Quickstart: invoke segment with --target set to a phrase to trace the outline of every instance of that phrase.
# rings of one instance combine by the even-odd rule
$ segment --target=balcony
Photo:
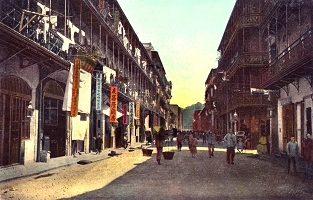
[[[246,107],[253,107],[268,106],[270,102],[268,100],[268,96],[264,95],[255,95],[244,93],[240,93],[242,94],[233,94],[229,96],[228,101],[229,99],[228,106],[228,111],[237,110],[235,109]],[[219,116],[224,115],[227,113],[227,106],[226,97],[223,98],[219,98],[224,100],[221,102],[217,102],[217,108],[218,114]]]
[[[227,69],[227,73],[230,77],[233,76],[238,69],[242,67],[249,67],[247,66],[256,67],[261,67],[268,64],[268,53],[264,52],[248,52],[250,53],[245,53],[239,54],[239,56],[235,58],[229,63],[227,63],[226,59],[223,63],[222,59],[221,62],[220,61],[219,66],[224,66],[220,68],[225,68],[225,66],[231,66]]]
[[[271,89],[275,90],[279,88],[282,88],[290,83],[297,82],[300,77],[305,77],[311,73],[313,68],[309,63],[311,63],[313,59],[313,42],[312,29],[310,29],[299,38],[286,49],[274,60],[270,63],[268,67],[263,70],[262,74],[261,87],[265,89]]]

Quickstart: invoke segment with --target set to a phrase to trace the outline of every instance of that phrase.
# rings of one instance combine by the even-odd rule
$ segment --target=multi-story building
[[[177,105],[175,104],[171,104],[170,106],[171,112],[172,110],[171,114],[170,129],[174,129],[173,128],[177,130],[178,131],[182,131],[183,129],[182,121],[183,121],[182,109]]]
[[[0,166],[46,160],[49,153],[51,158],[71,155],[79,150],[88,153],[93,150],[94,142],[93,138],[98,134],[102,135],[105,142],[103,148],[114,147],[120,147],[123,134],[127,133],[132,145],[145,140],[145,130],[153,130],[153,126],[160,125],[166,127],[169,122],[170,111],[169,106],[172,86],[165,76],[165,71],[157,51],[147,49],[140,41],[123,11],[116,0],[79,0],[75,1],[63,0],[46,1],[42,0],[30,0],[26,1],[12,0],[1,0],[0,5],[0,143]]]
[[[208,113],[214,113],[214,128],[217,135],[224,135],[230,129],[235,132],[244,131],[250,139],[251,143],[248,148],[253,148],[256,144],[261,133],[268,133],[266,128],[269,124],[269,120],[267,114],[267,109],[270,103],[268,99],[268,95],[261,93],[251,93],[251,90],[256,90],[260,89],[261,82],[261,78],[260,74],[262,69],[268,62],[268,53],[266,47],[265,42],[261,40],[261,34],[259,30],[263,17],[262,11],[264,1],[254,0],[237,0],[230,17],[218,48],[220,55],[216,72],[212,72],[208,80],[214,80],[214,83],[208,84],[205,98],[207,103]]]
[[[291,135],[295,135],[299,145],[306,138],[306,134],[312,134],[312,107],[313,103],[312,98],[312,64],[313,58],[312,50],[313,46],[312,33],[312,10],[313,6],[312,1],[297,0],[295,1],[265,1],[263,9],[264,16],[260,27],[261,39],[264,43],[265,48],[269,50],[267,52],[269,63],[264,68],[262,74],[261,87],[270,90],[277,91],[278,101],[269,110],[271,118],[271,129],[273,136],[277,135],[278,145],[278,151],[285,151],[285,147]]]
[[[296,1],[257,1],[238,0],[229,20],[219,47],[221,53],[217,73],[224,72],[223,78],[218,84],[213,84],[216,89],[214,98],[217,112],[217,127],[222,118],[225,125],[225,114],[227,113],[227,121],[236,123],[238,129],[249,132],[254,139],[254,145],[259,134],[265,132],[269,137],[270,151],[274,153],[285,151],[285,147],[291,135],[295,135],[300,146],[306,134],[312,134],[312,82],[311,78],[312,52],[312,43],[311,39],[312,27],[311,11],[313,7],[312,2],[300,0]],[[237,121],[233,117],[235,110],[238,116]],[[207,101],[211,107],[213,101]],[[226,86],[226,92],[222,85]],[[234,124],[229,126],[235,128]]]

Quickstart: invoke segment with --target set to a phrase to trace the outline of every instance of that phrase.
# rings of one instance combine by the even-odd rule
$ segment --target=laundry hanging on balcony
[[[82,70],[80,70],[79,90],[78,107],[78,112],[80,113],[84,113],[89,114],[91,109],[90,105],[91,99],[91,74],[86,72]],[[65,92],[62,109],[64,111],[71,111],[72,96],[73,80],[73,64],[71,64],[70,70],[68,74],[68,77]]]

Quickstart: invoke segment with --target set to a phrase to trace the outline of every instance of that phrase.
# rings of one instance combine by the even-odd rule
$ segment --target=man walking
[[[236,141],[236,137],[233,133],[231,129],[230,129],[228,133],[225,136],[223,140],[226,144],[227,149],[226,154],[227,163],[230,164],[234,164],[235,150],[236,145],[237,145]]]
[[[100,155],[102,148],[103,141],[100,134],[98,134],[98,136],[95,140],[96,154]]]
[[[288,175],[290,172],[290,167],[292,161],[293,165],[294,172],[297,172],[296,166],[297,160],[299,153],[299,148],[294,136],[291,136],[289,141],[286,146],[286,150],[288,158]]]
[[[209,157],[210,159],[213,155],[215,142],[215,134],[213,132],[209,131],[208,130],[207,136],[208,148]]]

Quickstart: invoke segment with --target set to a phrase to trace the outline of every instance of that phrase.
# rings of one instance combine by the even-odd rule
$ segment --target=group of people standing
[[[230,129],[223,139],[223,143],[226,148],[226,160],[228,164],[234,164],[235,155],[235,151],[236,147],[241,154],[244,147],[244,142],[240,137],[239,140],[231,129]],[[289,141],[286,145],[286,153],[288,157],[288,173],[290,173],[291,164],[293,165],[294,171],[297,171],[297,163],[300,152],[298,144],[296,141],[295,136],[291,136]],[[305,139],[302,144],[303,152],[303,158],[306,164],[306,172],[309,173],[312,168],[313,154],[313,141],[310,134],[307,134]],[[202,135],[203,144],[207,143],[208,149],[209,158],[212,158],[214,154],[214,149],[216,140],[215,135],[211,130]],[[157,154],[156,158],[159,165],[161,165],[161,161],[163,145],[164,135],[164,131],[161,127],[159,134],[156,134],[155,143],[157,150]],[[196,157],[198,141],[194,133],[189,133],[188,138],[188,144],[191,155],[194,159]],[[268,152],[267,147],[268,142],[265,134],[262,134],[260,138],[259,138],[257,150],[258,154],[263,154]],[[183,145],[184,137],[183,133],[178,133],[177,138],[177,147],[178,151],[181,151]]]

